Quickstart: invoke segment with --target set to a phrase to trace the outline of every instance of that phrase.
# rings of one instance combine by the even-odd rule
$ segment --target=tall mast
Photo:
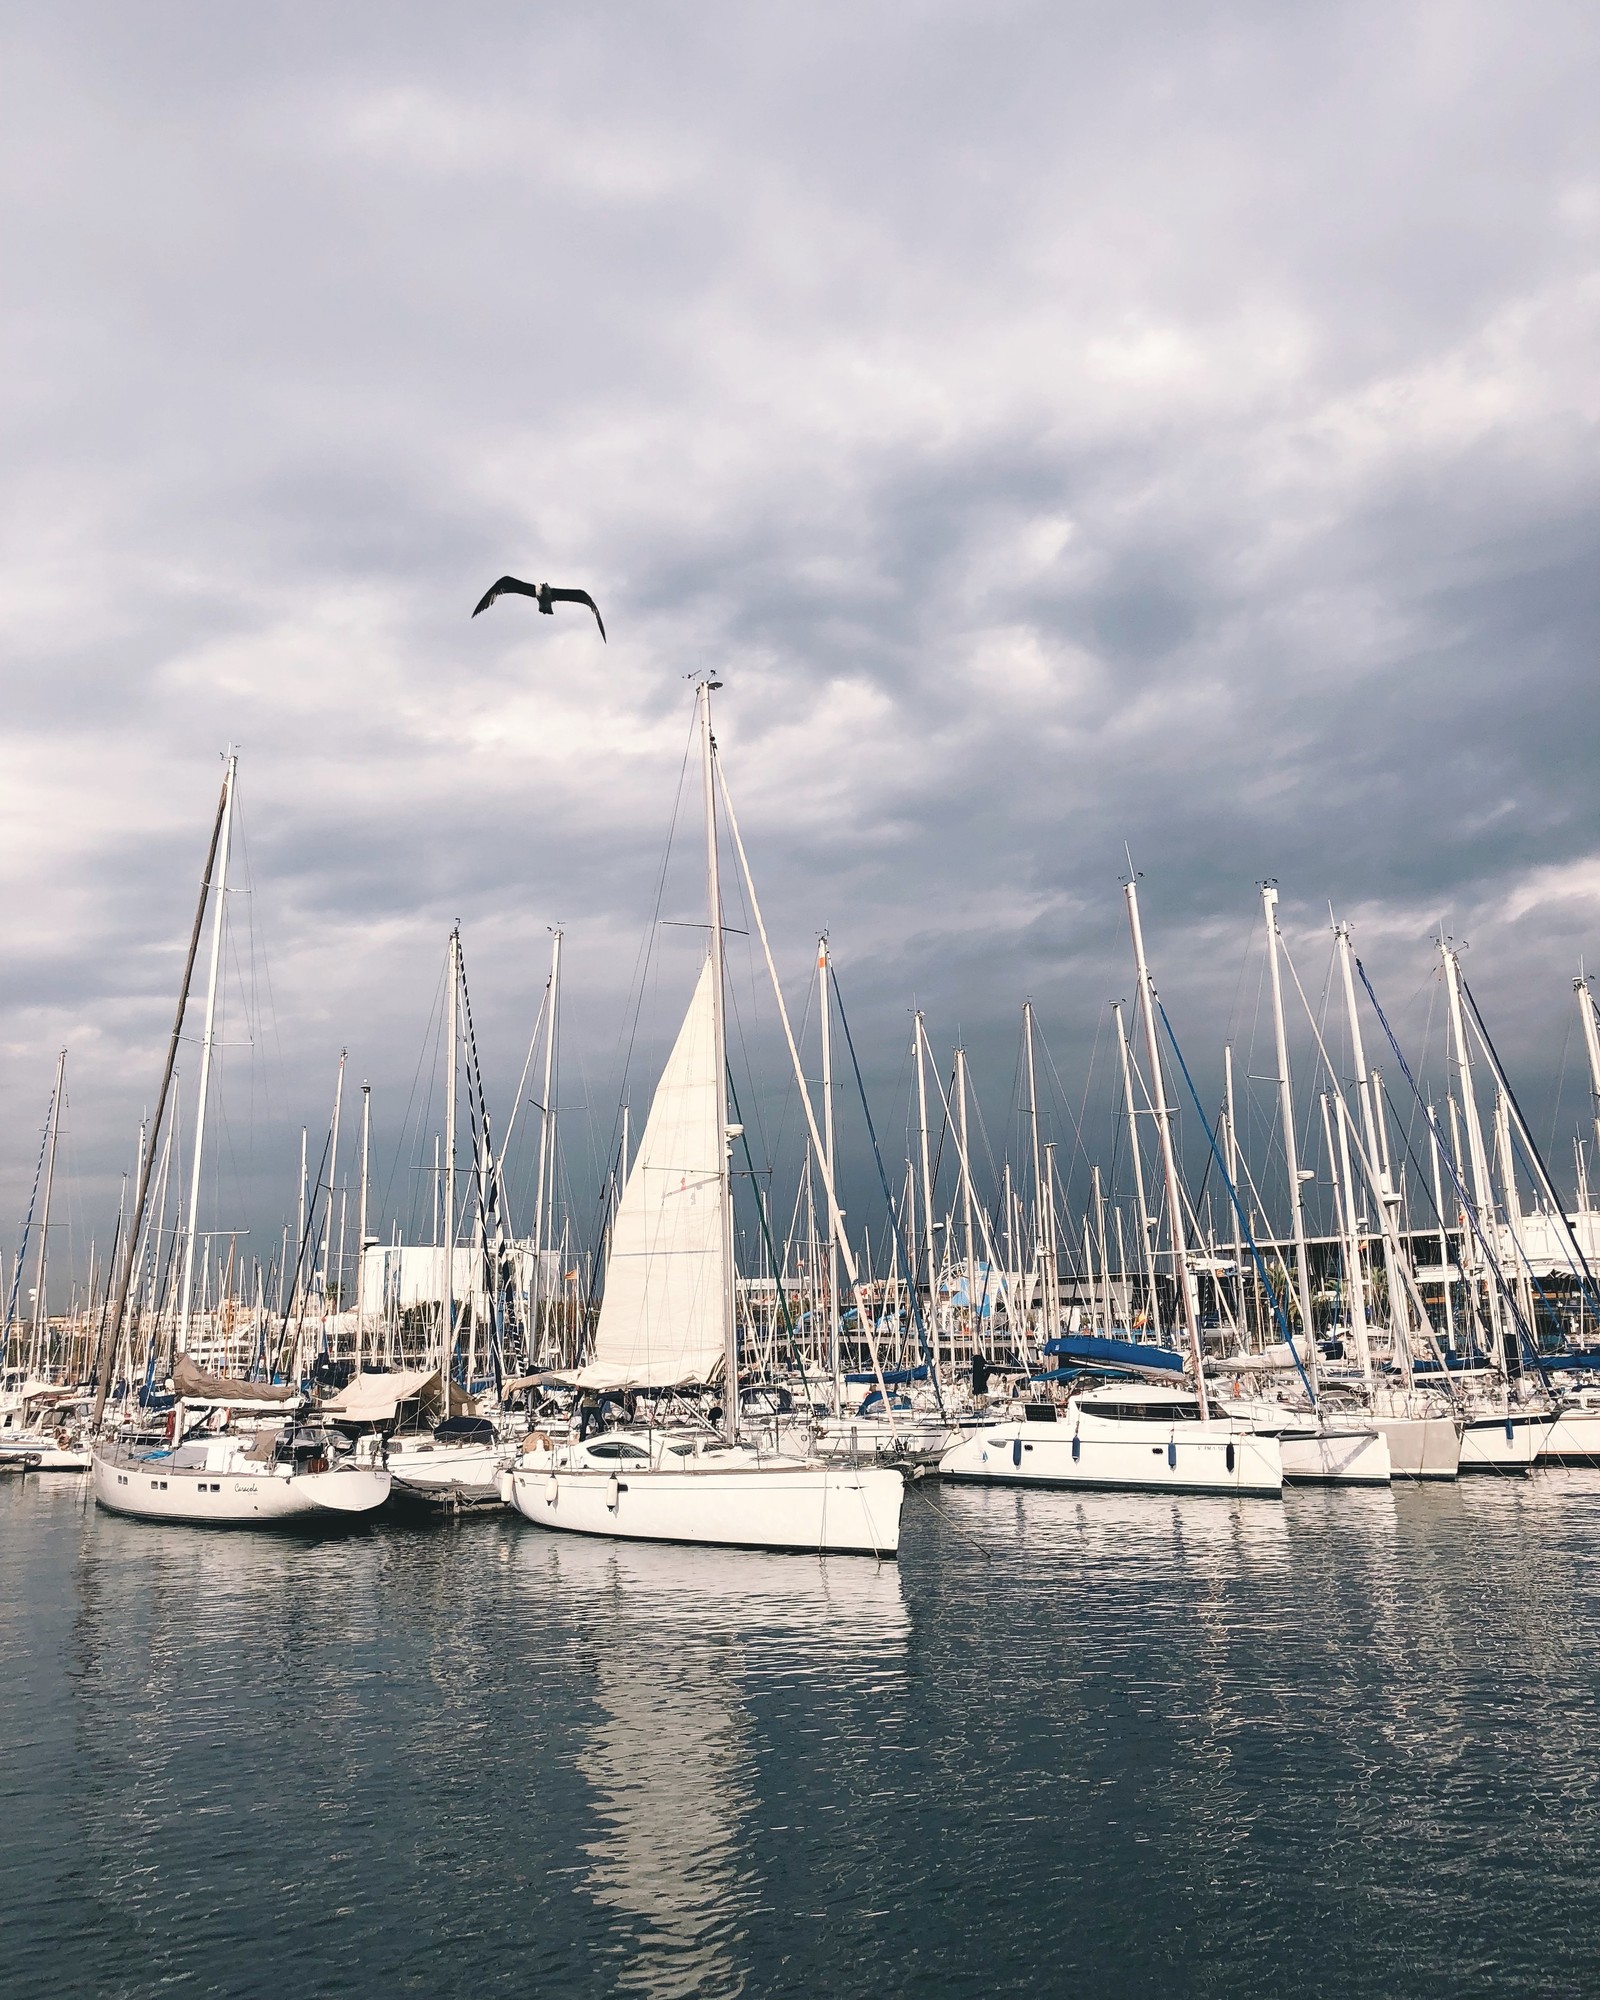
[[[968,1327],[971,1346],[976,1352],[978,1329],[978,1301],[974,1295],[975,1279],[973,1219],[973,1199],[968,1142],[967,1079],[965,1048],[958,1048],[955,1053],[957,1101],[957,1126],[961,1155],[961,1190],[963,1226],[964,1283],[968,1306]]]
[[[817,962],[821,1051],[823,1167],[829,1188],[835,1187],[835,1144],[831,1038],[830,954],[826,932],[819,938]],[[828,1367],[834,1383],[836,1412],[843,1413],[843,1381],[838,1294],[838,1233],[833,1202],[826,1204],[827,1237],[826,1248],[828,1336]]]
[[[1175,1281],[1185,1316],[1201,1420],[1209,1421],[1209,1403],[1205,1384],[1203,1355],[1196,1297],[1188,1266],[1183,1219],[1183,1203],[1170,1126],[1170,1115],[1165,1096],[1164,1075],[1154,1017],[1154,986],[1146,962],[1135,877],[1124,885],[1135,958],[1139,998],[1164,1175]]]
[[[931,1337],[931,1364],[936,1373],[939,1365],[939,1325],[937,1305],[936,1251],[926,1089],[926,1036],[923,1013],[918,1009],[914,1016],[914,1028],[919,1129],[920,1174],[923,1203],[923,1245],[927,1279],[928,1319]]]
[[[1385,1207],[1391,1227],[1380,1230],[1385,1266],[1386,1288],[1394,1338],[1406,1333],[1405,1289],[1393,1250],[1399,1226],[1399,1196],[1390,1177],[1386,1130],[1380,1135],[1376,1075],[1368,1072],[1352,969],[1353,949],[1349,924],[1335,924],[1336,949],[1344,993],[1356,1092],[1359,1102],[1366,1155],[1379,1174],[1378,1201]],[[1354,1183],[1349,1184],[1349,1201],[1353,1214],[1359,1207]],[[1356,1282],[1360,1283],[1358,1218],[1357,1227],[1358,1260]],[[1363,1331],[1366,1325],[1365,1303],[1363,1294]],[[1409,1373],[1409,1355],[1404,1362]]]
[[[706,850],[708,912],[712,981],[715,1099],[717,1110],[717,1149],[724,1277],[722,1302],[725,1388],[725,1426],[730,1442],[737,1437],[739,1425],[739,1392],[737,1362],[737,1327],[735,1307],[729,1129],[727,1117],[724,964],[714,773],[715,747],[711,724],[710,694],[721,683],[704,677],[697,685],[702,757]]]
[[[232,756],[220,795],[181,981],[176,1011],[154,1112],[149,1123],[149,1145],[142,1150],[132,1218],[112,1312],[107,1315],[96,1355],[96,1392],[91,1428],[98,1433],[103,1417],[134,1272],[136,1252],[142,1236],[157,1140],[170,1091],[211,880],[231,796]]]
[[[1445,972],[1449,1017],[1458,1076],[1461,1111],[1465,1123],[1468,1157],[1472,1179],[1472,1199],[1477,1212],[1478,1230],[1487,1233],[1494,1223],[1492,1190],[1462,1011],[1458,956],[1452,945],[1441,937],[1440,948]],[[1498,1349],[1497,1361],[1510,1374],[1515,1346],[1503,1332],[1499,1297],[1493,1274],[1484,1266],[1482,1242],[1470,1227],[1463,1229],[1462,1244],[1466,1252],[1470,1232],[1473,1272],[1482,1276],[1491,1331]]]
[[[540,1139],[536,1177],[534,1255],[531,1307],[535,1355],[542,1351],[539,1325],[543,1296],[543,1255],[550,1246],[546,1242],[546,1184],[554,1182],[554,1138],[552,1098],[557,1030],[557,1011],[562,934],[558,927],[552,931],[551,963],[547,989],[543,1082],[540,1104]],[[628,1168],[626,1119],[627,1111],[624,1106],[619,1188],[626,1182]]]
[[[337,1070],[335,1100],[332,1119],[329,1156],[329,1178],[322,1247],[322,1282],[323,1314],[326,1319],[330,1286],[330,1265],[335,1287],[342,1276],[343,1231],[341,1222],[338,1257],[334,1260],[333,1205],[333,1192],[338,1183],[338,1152],[342,1106],[342,1093],[348,1050],[342,1049]]]
[[[1124,1092],[1129,1148],[1133,1163],[1141,1248],[1147,1287],[1149,1329],[1159,1337],[1161,1317],[1156,1282],[1153,1230],[1147,1199],[1138,1129],[1129,1043],[1123,1020],[1122,1005],[1120,1001],[1113,1006]]]
[[[1239,1185],[1239,1155],[1237,1137],[1232,1053],[1231,1044],[1224,1047],[1225,1095],[1227,1133],[1226,1163],[1229,1181],[1235,1197],[1229,1203],[1231,1214],[1235,1304],[1242,1347],[1249,1347],[1244,1282],[1243,1250],[1239,1202],[1237,1196]]]
[[[61,1111],[66,1052],[64,1048],[59,1054],[51,1102],[36,1273],[30,1372],[39,1373],[48,1346],[49,1322],[47,1301],[48,1241],[53,1180]]]
[[[225,775],[223,821],[213,918],[205,1020],[203,1034],[185,1250],[179,1317],[178,1351],[187,1352],[202,1168],[203,1142],[215,1032],[216,1005],[220,968],[237,756],[230,751]]]
[[[1600,1021],[1597,1017],[1597,1004],[1587,978],[1580,975],[1573,983],[1582,1023],[1590,1072],[1592,1105],[1597,1145],[1600,1145]]]
[[[364,1081],[362,1087],[360,1174],[358,1210],[358,1265],[356,1277],[357,1345],[357,1367],[359,1373],[364,1356],[366,1298],[365,1293],[365,1259],[368,1246],[370,1165],[370,1085]]]
[[[1441,1176],[1439,1128],[1436,1107],[1430,1104],[1428,1108],[1432,1185],[1434,1206],[1439,1225],[1438,1234],[1440,1266],[1448,1347],[1453,1354],[1456,1347],[1450,1249]]]
[[[1041,1296],[1041,1338],[1051,1338],[1056,1330],[1051,1324],[1052,1313],[1051,1276],[1047,1260],[1046,1227],[1046,1198],[1037,1108],[1034,1042],[1034,1020],[1032,1004],[1030,999],[1024,1005],[1024,1036],[1035,1207],[1035,1261],[1040,1274]]]
[[[442,1408],[446,1419],[450,1414],[450,1383],[455,1344],[454,1250],[455,1244],[456,1184],[457,1097],[460,1038],[459,1017],[460,961],[459,923],[450,933],[449,948],[447,1027],[446,1131],[444,1144],[442,1237],[444,1262],[441,1379]]]
[[[1279,894],[1275,884],[1265,881],[1261,886],[1267,936],[1281,1122],[1296,1260],[1296,1288],[1307,1355],[1307,1371],[1313,1394],[1317,1385],[1316,1345],[1312,1315],[1302,1189],[1294,1125],[1294,1107],[1288,1057],[1279,960],[1279,931],[1275,912]]]

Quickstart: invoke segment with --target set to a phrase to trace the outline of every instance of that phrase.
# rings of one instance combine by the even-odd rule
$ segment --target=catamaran
[[[649,1422],[614,1428],[595,1438],[559,1440],[534,1433],[502,1477],[501,1494],[518,1512],[550,1530],[609,1538],[888,1557],[897,1553],[905,1482],[898,1470],[774,1451],[741,1431],[729,1145],[740,1129],[728,1121],[724,1016],[724,959],[716,805],[716,748],[711,727],[711,680],[700,681],[697,698],[705,813],[709,947],[617,1205],[592,1358],[564,1379],[577,1390],[605,1393],[721,1388],[721,1425]]]

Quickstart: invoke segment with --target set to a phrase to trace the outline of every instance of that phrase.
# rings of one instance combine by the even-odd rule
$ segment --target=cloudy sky
[[[104,1230],[142,1104],[152,1098],[225,743],[240,745],[244,831],[226,1078],[235,1217],[276,1238],[302,1121],[323,1122],[341,1045],[393,1146],[426,1043],[448,926],[461,919],[487,1066],[510,1094],[558,921],[569,952],[563,1103],[609,1130],[699,670],[722,676],[717,729],[784,968],[798,983],[826,926],[890,1131],[912,1003],[943,1050],[965,1038],[999,1148],[1024,997],[1033,997],[1067,1099],[1105,1094],[1104,1004],[1131,989],[1120,883],[1131,849],[1159,983],[1211,1092],[1224,1035],[1261,1042],[1258,878],[1277,877],[1302,976],[1321,988],[1330,900],[1417,1032],[1434,998],[1430,933],[1444,921],[1543,1125],[1567,1149],[1579,1112],[1571,974],[1600,957],[1596,640],[1600,630],[1600,16],[1583,5],[894,5],[94,5],[16,0],[0,52],[5,936],[0,1214],[14,1243],[58,1047],[68,1046],[74,1231]],[[634,1076],[675,1023],[696,945],[661,930],[644,985]],[[512,599],[471,623],[470,606],[502,570],[593,588],[612,636]],[[680,843],[660,914],[695,918],[694,847]]]

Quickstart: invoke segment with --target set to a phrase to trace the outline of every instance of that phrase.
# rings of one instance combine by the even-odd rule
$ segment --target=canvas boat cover
[[[294,1386],[241,1380],[203,1370],[186,1354],[179,1354],[173,1364],[172,1379],[175,1396],[189,1400],[208,1400],[220,1402],[263,1402],[282,1403],[297,1400],[299,1392]]]

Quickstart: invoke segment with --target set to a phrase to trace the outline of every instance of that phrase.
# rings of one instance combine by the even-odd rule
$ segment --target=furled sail
[[[712,964],[707,961],[660,1082],[616,1212],[593,1359],[570,1379],[594,1388],[667,1387],[708,1382],[723,1364],[726,1285],[723,1198],[722,1080],[717,1067]]]

